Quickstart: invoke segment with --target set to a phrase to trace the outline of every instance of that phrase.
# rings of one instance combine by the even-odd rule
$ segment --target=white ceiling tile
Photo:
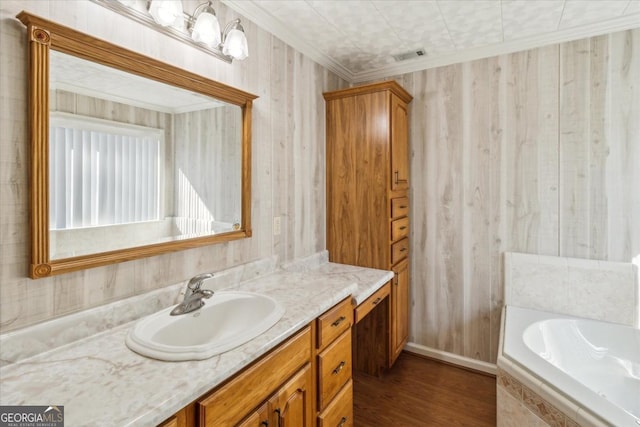
[[[383,45],[392,46],[397,43],[396,37],[387,23],[383,15],[378,12],[370,1],[349,1],[323,0],[319,1],[315,0],[309,2],[314,9],[327,20],[331,20],[348,39],[354,44],[358,46],[362,46]],[[350,7],[345,7],[346,2]]]
[[[630,0],[566,0],[561,22],[560,23],[560,28],[570,28],[597,22],[617,17],[622,15]]]
[[[502,0],[502,12],[504,40],[512,40],[557,30],[563,10],[564,0],[541,0],[537,1],[525,0]]]
[[[349,64],[359,63],[358,69],[363,69],[369,66],[368,61],[379,56],[386,57],[394,53],[408,49],[403,40],[399,39],[388,23],[384,15],[379,12],[370,0],[352,0],[347,2],[332,0],[314,0],[308,2],[316,12],[327,20],[333,22],[340,33],[344,35],[344,41],[358,48],[357,54],[350,59]],[[349,65],[349,69],[353,69],[354,65]],[[345,7],[346,3],[350,7]]]
[[[325,19],[320,15],[307,3],[303,1],[289,1],[284,3],[271,13],[281,21],[282,25],[293,29],[302,36],[310,40],[327,37],[339,30],[332,22]]]
[[[277,18],[283,26],[290,28],[295,32],[318,48],[332,56],[334,51],[333,46],[340,45],[352,50],[357,49],[346,37],[340,30],[340,28],[320,15],[305,1],[269,1],[269,3],[278,3],[278,7],[272,12],[273,16]]]
[[[496,0],[439,0],[438,4],[454,44],[457,49],[462,49],[485,45],[495,44],[503,41],[502,31],[500,2]]]
[[[280,9],[282,7],[287,5],[287,3],[291,3],[290,1],[276,0],[254,0],[256,4],[263,8],[264,10],[268,12],[273,13]]]
[[[385,18],[387,22],[398,38],[404,42],[409,50],[424,48],[428,54],[453,49],[454,47],[436,1],[405,1],[373,0],[373,5]]]

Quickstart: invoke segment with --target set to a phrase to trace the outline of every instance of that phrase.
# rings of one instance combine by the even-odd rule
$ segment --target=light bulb
[[[193,27],[192,34],[193,40],[204,43],[212,47],[217,47],[220,43],[220,27],[217,19],[215,15],[207,12],[203,12],[199,14]]]
[[[237,60],[242,60],[248,57],[248,45],[246,37],[243,31],[235,28],[228,32],[223,48],[223,54],[230,56]]]
[[[181,0],[153,0],[149,7],[149,12],[157,23],[163,26],[179,25],[182,18],[183,12],[182,4]]]

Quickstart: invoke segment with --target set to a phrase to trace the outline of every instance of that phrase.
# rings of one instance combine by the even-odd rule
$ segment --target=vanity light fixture
[[[187,21],[187,29],[190,33],[193,40],[213,48],[222,49],[223,54],[237,60],[242,60],[248,57],[248,43],[242,26],[239,19],[232,21],[226,25],[224,31],[220,32],[220,26],[211,0],[197,6],[192,16],[182,10],[182,0],[149,0],[148,9],[150,14],[157,23],[163,26],[181,27]]]
[[[198,5],[191,14],[184,11],[182,0],[89,0],[95,3],[140,23],[210,54],[230,64],[234,60],[242,60],[248,57],[248,45],[246,36],[239,19],[235,19],[227,24],[222,31],[213,6],[213,1],[209,0]]]

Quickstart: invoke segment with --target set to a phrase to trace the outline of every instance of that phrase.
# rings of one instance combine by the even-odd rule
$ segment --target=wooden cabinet
[[[178,419],[177,415],[175,415],[170,418],[162,423],[157,426],[159,427],[182,427]]]
[[[267,427],[271,425],[269,417],[270,415],[269,404],[267,402],[249,414],[245,419],[245,420],[239,423],[237,427]]]
[[[161,423],[160,423],[158,427],[192,427],[196,426],[195,403],[191,403],[168,419]]]
[[[271,353],[231,380],[196,402],[199,418],[198,426],[235,426],[239,424],[249,426],[260,425],[266,420],[272,426],[277,424],[279,418],[281,427],[287,419],[306,420],[303,424],[285,424],[303,427],[312,425],[313,404],[310,397],[310,391],[314,385],[310,366],[312,349],[311,328],[306,327]],[[263,409],[264,402],[267,402],[267,408]]]
[[[313,384],[311,365],[308,364],[278,390],[273,397],[269,399],[268,407],[268,411],[271,416],[269,425],[283,427],[305,427],[313,425],[313,406],[311,400],[311,391]]]
[[[351,330],[354,312],[350,297],[325,313],[317,319],[317,331],[318,335],[316,363],[317,367],[317,417],[319,426],[351,426],[353,417],[352,386],[352,351],[351,347],[352,339]]]
[[[258,427],[279,426],[283,427],[288,426],[301,427],[313,425],[313,408],[311,400],[311,391],[313,387],[313,382],[311,364],[307,364],[268,399],[269,400],[252,412],[241,422],[236,426],[241,427]]]
[[[409,190],[409,158],[408,135],[408,112],[407,103],[397,96],[392,96],[391,101],[391,174],[391,191]]]
[[[384,366],[391,367],[407,339],[408,293],[409,285],[408,266],[410,226],[409,184],[408,105],[413,98],[393,80],[380,83],[325,93],[327,128],[327,245],[330,261],[335,262],[402,272],[400,283],[391,287],[389,304],[382,304],[369,314],[373,320],[366,322],[359,322],[355,329],[355,335],[380,331],[381,326],[388,329]],[[367,349],[359,349],[358,363],[364,360]],[[355,336],[356,347],[369,340]],[[367,362],[369,373],[374,373],[376,364]],[[373,312],[387,309],[386,316]]]
[[[353,385],[352,380],[349,380],[335,398],[318,417],[318,427],[353,427]]]
[[[390,359],[392,364],[400,354],[408,338],[408,312],[407,308],[409,304],[409,279],[408,260],[405,259],[393,268],[394,274],[394,278],[392,282],[391,297],[391,346]]]

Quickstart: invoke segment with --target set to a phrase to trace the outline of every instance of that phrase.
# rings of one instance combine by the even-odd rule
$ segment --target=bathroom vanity
[[[351,371],[351,330],[353,310],[352,299],[348,297],[318,317],[247,369],[192,403],[164,422],[162,426],[220,426],[224,425],[255,426],[283,425],[300,426],[314,426],[317,413],[318,425],[349,426],[353,424]]]
[[[352,424],[351,329],[356,309],[388,283],[393,276],[392,272],[326,262],[326,252],[320,255],[322,261],[305,268],[280,269],[257,276],[252,268],[244,266],[246,279],[230,286],[224,273],[219,273],[225,289],[261,293],[277,299],[287,310],[282,319],[266,332],[239,347],[205,360],[176,362],[166,362],[140,356],[125,346],[125,337],[137,320],[118,325],[120,315],[135,312],[142,317],[145,306],[171,297],[170,306],[182,298],[178,295],[185,285],[179,284],[83,313],[79,313],[0,336],[0,350],[4,365],[0,372],[0,405],[27,405],[56,404],[64,407],[67,425],[167,425],[178,426],[240,424],[250,426],[277,425],[278,417],[288,425],[348,426]],[[28,354],[26,350],[39,347],[40,354]],[[71,338],[84,330],[85,338]],[[104,329],[106,324],[113,324],[112,329]],[[147,315],[159,310],[152,307]]]

